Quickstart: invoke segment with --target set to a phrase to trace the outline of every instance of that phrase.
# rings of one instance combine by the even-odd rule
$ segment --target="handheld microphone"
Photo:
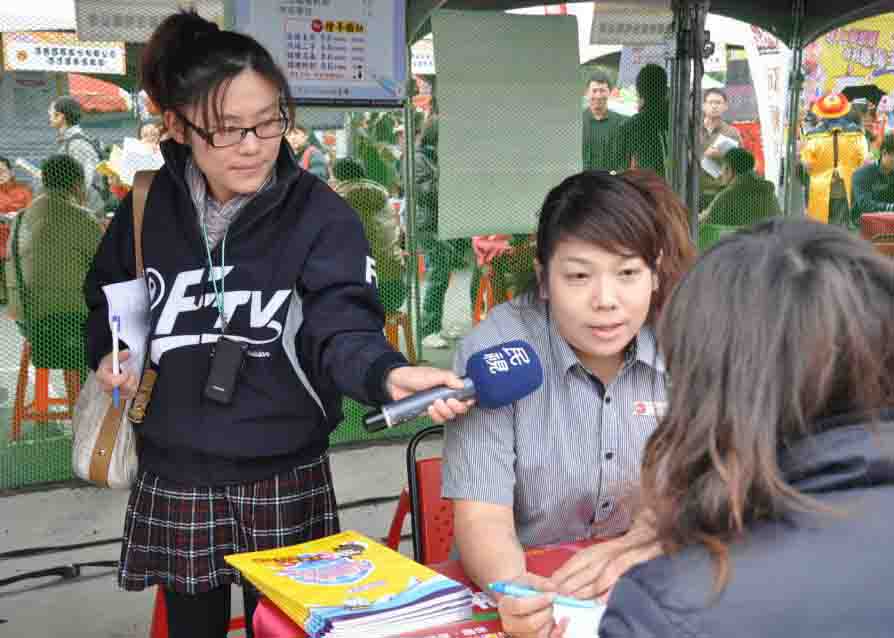
[[[543,383],[543,371],[539,357],[530,345],[520,340],[514,340],[477,352],[470,356],[467,363],[463,389],[457,389],[441,386],[429,389],[383,406],[380,412],[369,413],[364,419],[364,427],[369,432],[376,432],[410,420],[424,413],[437,400],[454,398],[459,400],[476,399],[478,406],[490,409],[506,406],[530,394]]]

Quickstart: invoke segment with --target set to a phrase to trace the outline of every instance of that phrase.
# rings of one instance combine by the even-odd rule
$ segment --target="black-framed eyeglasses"
[[[258,139],[270,139],[283,136],[288,127],[289,121],[286,111],[281,109],[278,117],[261,122],[252,127],[222,127],[211,132],[196,125],[180,113],[177,114],[180,119],[210,145],[215,148],[224,148],[240,144],[251,131]]]

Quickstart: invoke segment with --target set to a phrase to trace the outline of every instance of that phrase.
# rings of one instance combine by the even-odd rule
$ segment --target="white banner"
[[[765,165],[765,178],[778,185],[783,159],[786,155],[784,116],[787,103],[787,85],[791,59],[791,51],[775,37],[757,27],[752,26],[752,37],[746,40],[745,47],[758,104]]]
[[[126,71],[124,42],[87,42],[79,41],[74,34],[58,32],[17,32],[3,34],[3,68],[8,71],[39,71],[69,73],[106,74],[124,75]]]
[[[431,38],[425,38],[412,45],[411,52],[411,73],[414,75],[436,75],[436,69],[434,55],[433,43]]]
[[[439,179],[438,231],[440,240],[498,233],[529,233],[536,229],[538,208],[546,193],[563,179],[581,170],[581,127],[579,59],[576,18],[569,16],[538,16],[473,11],[437,11],[431,16],[438,70],[439,136]]]
[[[667,42],[672,32],[673,15],[671,8],[670,0],[640,0],[636,2],[629,0],[601,0],[593,4],[593,16],[590,43],[596,45],[629,45],[640,46],[661,44]]]
[[[122,40],[128,42],[146,42],[156,28],[166,17],[182,8],[194,8],[203,17],[223,27],[223,0],[76,0],[77,33],[80,38],[86,40]]]

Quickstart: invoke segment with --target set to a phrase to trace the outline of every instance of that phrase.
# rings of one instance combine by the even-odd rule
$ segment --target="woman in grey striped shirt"
[[[572,176],[550,191],[541,209],[537,235],[537,288],[495,309],[463,342],[456,356],[456,370],[464,370],[469,354],[509,339],[525,339],[537,352],[544,366],[544,384],[534,393],[503,409],[471,411],[446,430],[443,496],[454,500],[456,542],[465,572],[482,587],[499,579],[525,583],[585,598],[598,595],[596,559],[583,551],[547,581],[525,571],[524,547],[596,537],[607,538],[624,534],[631,526],[635,505],[628,496],[637,483],[642,450],[665,403],[665,369],[650,326],[668,293],[695,256],[686,229],[686,210],[662,179],[647,171],[630,171],[619,176],[595,170]]]

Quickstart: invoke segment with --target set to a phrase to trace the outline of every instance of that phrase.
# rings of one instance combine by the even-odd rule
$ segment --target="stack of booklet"
[[[298,545],[272,550],[231,555],[225,559],[305,631],[310,638],[381,638],[467,620],[472,617],[472,594],[465,586],[407,558],[353,531],[346,532]]]

